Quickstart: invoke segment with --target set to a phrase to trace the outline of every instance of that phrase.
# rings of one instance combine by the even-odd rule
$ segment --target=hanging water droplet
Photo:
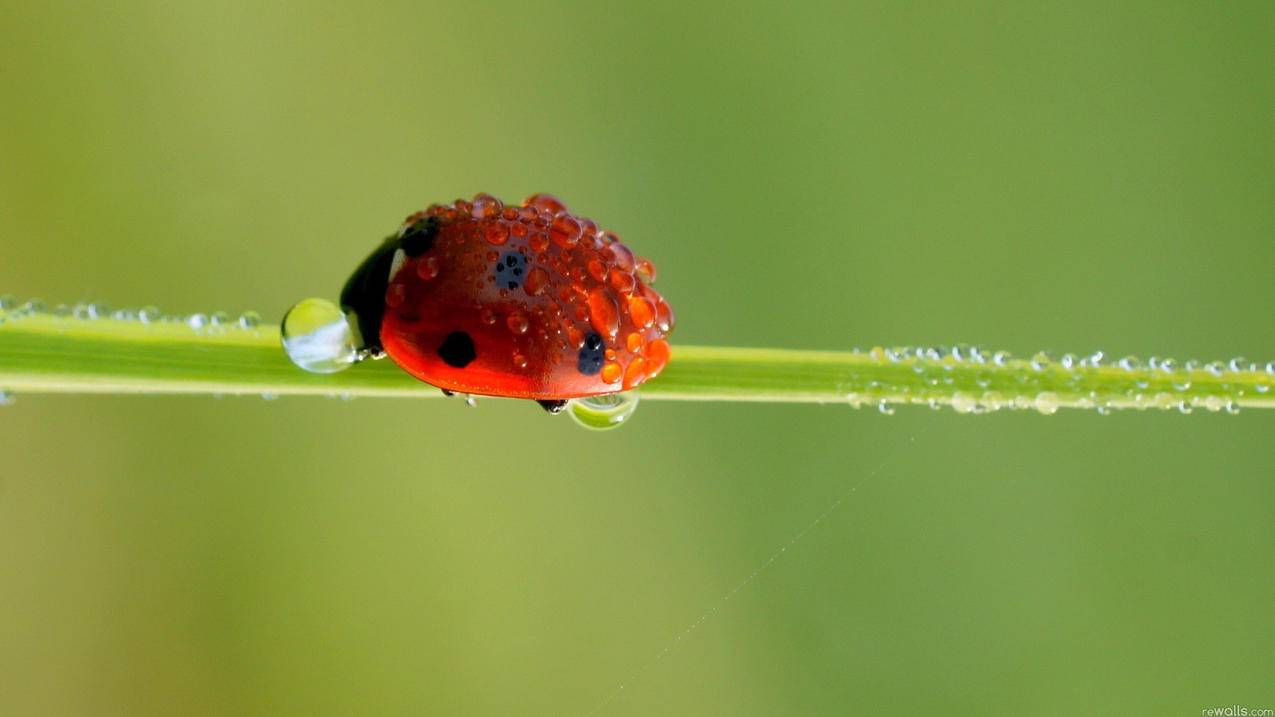
[[[974,397],[968,394],[961,392],[956,392],[952,397],[950,401],[950,405],[957,413],[966,414],[971,413],[975,410],[977,403]]]
[[[994,364],[1002,367],[1006,365],[1010,358],[1010,354],[1005,351],[998,351],[993,354],[992,360]]]
[[[617,428],[632,416],[639,402],[638,393],[629,392],[573,399],[568,401],[567,409],[574,422],[584,428],[592,430],[607,430]]]
[[[264,392],[260,394],[260,398],[266,401],[274,401],[279,398],[279,394],[274,392]]]
[[[467,407],[473,408],[477,406],[477,401],[476,397],[471,394],[465,394],[464,402]]]
[[[878,411],[884,415],[894,415],[895,409],[887,400],[883,399],[878,402]]]
[[[207,326],[208,322],[207,316],[201,313],[195,313],[186,318],[186,324],[192,329],[198,332],[203,330]]]
[[[1059,400],[1057,394],[1050,392],[1042,392],[1035,397],[1034,404],[1035,409],[1043,415],[1051,415],[1057,412],[1059,408]]]
[[[13,405],[16,400],[15,396],[11,392],[4,390],[0,390],[0,407]]]
[[[1226,412],[1231,415],[1236,415],[1240,413],[1240,407],[1233,401],[1229,400],[1225,402],[1224,408]]]
[[[285,316],[282,325],[282,345],[290,359],[299,367],[313,373],[328,374],[344,370],[356,362],[358,355],[352,330],[340,308],[330,301],[319,298],[308,298],[293,306]]]

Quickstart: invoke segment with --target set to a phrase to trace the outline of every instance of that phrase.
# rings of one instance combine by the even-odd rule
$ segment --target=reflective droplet
[[[596,331],[607,337],[615,337],[619,327],[619,313],[616,301],[609,290],[600,286],[590,291],[588,298],[590,323]]]
[[[11,392],[4,390],[0,390],[0,407],[13,405],[16,401],[15,397]]]
[[[236,322],[240,329],[247,330],[254,330],[260,326],[262,319],[259,313],[250,310],[243,313],[239,316]]]
[[[973,396],[969,394],[961,392],[957,392],[951,397],[950,405],[957,413],[966,414],[972,413],[977,406],[977,402]]]
[[[631,417],[639,402],[638,394],[634,392],[621,393],[573,399],[568,401],[568,411],[575,423],[586,429],[595,430],[607,430],[617,428]]]
[[[1057,412],[1059,408],[1059,400],[1057,394],[1050,392],[1042,392],[1035,397],[1034,404],[1035,409],[1043,415],[1051,415]]]
[[[260,394],[260,398],[267,401],[274,401],[279,398],[279,394],[274,392],[264,392]]]
[[[509,331],[517,335],[525,334],[529,328],[529,319],[525,314],[519,311],[513,311],[506,319],[506,325]]]
[[[308,298],[293,306],[285,316],[282,325],[282,344],[290,359],[298,366],[310,372],[324,374],[334,373],[347,368],[357,361],[357,348],[351,328],[340,308],[328,300],[319,298]]]
[[[201,331],[208,325],[208,317],[201,313],[195,313],[186,318],[186,323],[192,330]]]
[[[152,305],[141,308],[138,312],[138,320],[144,324],[150,324],[158,321],[162,318],[162,314],[159,308]]]
[[[884,415],[894,415],[895,411],[894,406],[884,399],[883,399],[878,402],[877,408],[879,412]]]

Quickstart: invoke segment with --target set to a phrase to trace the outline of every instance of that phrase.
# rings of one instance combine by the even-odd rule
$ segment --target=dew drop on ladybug
[[[479,194],[469,201],[437,204],[414,214],[355,269],[340,294],[340,307],[302,302],[304,309],[285,322],[285,349],[301,368],[331,373],[360,359],[385,355],[410,374],[447,392],[533,399],[554,413],[563,410],[570,398],[591,401],[572,408],[572,416],[599,410],[598,398],[637,387],[659,373],[669,361],[667,335],[673,327],[672,308],[650,285],[656,274],[653,263],[634,254],[617,235],[571,213],[564,202],[549,194],[535,194],[517,206],[507,206],[491,195]],[[631,415],[633,403],[626,401],[616,415]],[[602,423],[616,426],[622,419]]]

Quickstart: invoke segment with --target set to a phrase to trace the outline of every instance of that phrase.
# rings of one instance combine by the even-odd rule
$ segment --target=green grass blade
[[[898,404],[947,405],[963,413],[1019,407],[1048,413],[1069,407],[1105,410],[1140,408],[1230,410],[1275,407],[1275,365],[1235,361],[1202,365],[1161,360],[1149,365],[1065,357],[1057,362],[1040,355],[1029,361],[970,349],[900,349],[838,352],[688,346],[675,346],[673,359],[663,374],[640,389],[645,399],[842,403],[888,407]],[[141,393],[321,395],[435,397],[441,392],[410,377],[389,361],[365,362],[337,375],[315,375],[296,368],[280,348],[278,326],[190,318],[141,320],[128,313],[112,318],[91,318],[49,313],[36,308],[18,309],[0,307],[0,388],[19,393]]]

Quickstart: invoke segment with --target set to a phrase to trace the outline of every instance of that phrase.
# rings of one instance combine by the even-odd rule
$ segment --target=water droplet
[[[1126,372],[1132,372],[1140,370],[1142,367],[1140,360],[1135,356],[1130,355],[1122,358],[1117,362],[1117,365]]]
[[[1226,412],[1231,415],[1236,415],[1240,413],[1240,407],[1233,401],[1229,400],[1224,403],[1224,408]]]
[[[162,316],[160,309],[155,306],[151,305],[142,308],[138,312],[138,320],[144,324],[150,324],[159,320]]]
[[[1051,362],[1050,357],[1044,352],[1038,352],[1030,358],[1030,364],[1033,370],[1039,372],[1043,371],[1048,367]]]
[[[1059,400],[1057,394],[1050,392],[1042,392],[1035,397],[1034,404],[1035,409],[1043,415],[1051,415],[1057,412],[1059,408]]]
[[[211,330],[217,333],[224,333],[230,323],[230,319],[227,313],[218,311],[212,314],[209,318],[209,326]]]
[[[247,330],[254,330],[260,326],[262,319],[259,313],[250,310],[243,313],[239,316],[236,322],[240,329]]]
[[[884,415],[894,415],[896,409],[887,400],[883,399],[878,402],[878,411]]]
[[[973,412],[977,406],[977,402],[973,396],[962,392],[957,392],[952,397],[950,401],[950,405],[957,413],[964,414],[968,414]]]
[[[330,301],[319,298],[310,298],[302,301],[291,308],[284,318],[282,328],[282,344],[290,359],[299,367],[313,373],[328,374],[344,370],[357,361],[358,353],[352,330],[340,308]]]
[[[266,401],[274,401],[279,398],[279,394],[274,392],[264,392],[260,394],[260,398]]]
[[[1010,354],[1005,351],[998,351],[993,354],[992,360],[995,365],[1003,367],[1007,364],[1010,359]]]
[[[186,322],[189,327],[194,330],[199,331],[203,330],[206,326],[208,322],[208,317],[198,312],[187,317]]]
[[[0,390],[0,407],[13,405],[16,401],[16,397],[11,392],[4,390]]]
[[[616,428],[628,420],[636,410],[639,400],[637,392],[620,393],[574,399],[568,400],[568,412],[576,423],[584,428],[592,430],[607,430]]]
[[[477,401],[476,397],[470,394],[465,394],[464,402],[467,407],[473,408],[477,406]]]

